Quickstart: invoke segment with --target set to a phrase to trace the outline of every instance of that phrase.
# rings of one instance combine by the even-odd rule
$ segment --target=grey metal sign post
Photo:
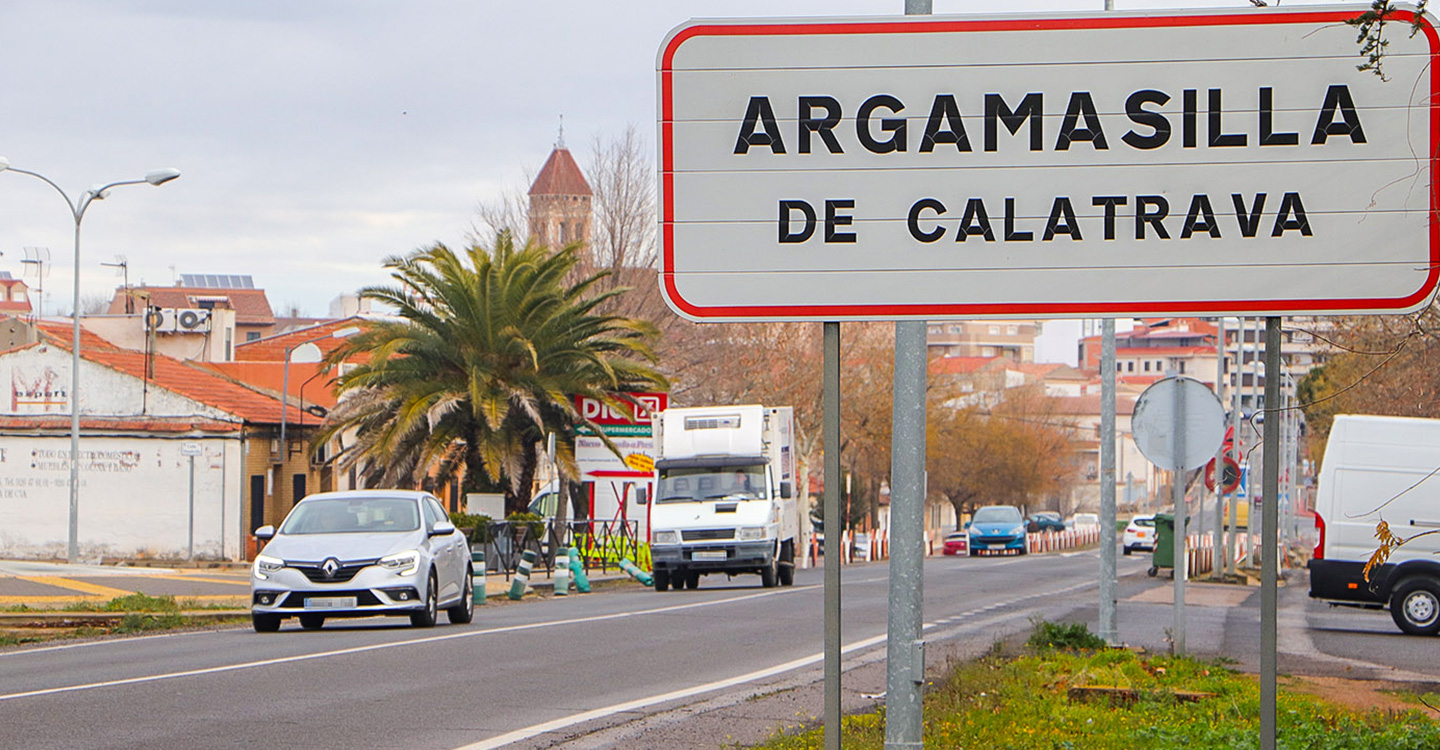
[[[189,459],[189,513],[187,559],[194,560],[194,527],[195,505],[194,488],[195,458],[203,452],[200,444],[196,442],[185,442],[181,448],[181,453]]]
[[[1137,401],[1132,420],[1137,445],[1145,457],[1159,467],[1172,469],[1172,492],[1175,508],[1173,543],[1175,591],[1174,616],[1172,635],[1175,654],[1183,654],[1185,650],[1184,588],[1186,573],[1185,531],[1187,517],[1184,486],[1186,472],[1201,467],[1214,455],[1223,441],[1224,410],[1214,392],[1199,381],[1185,377],[1168,377],[1150,385]]]

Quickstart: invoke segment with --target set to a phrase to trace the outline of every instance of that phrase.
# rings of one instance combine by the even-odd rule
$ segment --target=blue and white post
[[[557,551],[553,578],[554,596],[567,596],[570,582],[570,566],[568,550],[562,549]]]
[[[508,595],[511,600],[520,600],[527,588],[536,557],[534,550],[525,550],[522,555],[522,559],[518,566],[515,578],[512,581],[511,587]]]
[[[569,549],[569,566],[578,593],[589,593],[591,589],[591,585],[585,572],[582,561],[577,548],[572,545]]]
[[[482,605],[486,603],[486,565],[484,549],[472,549],[472,596],[474,605]]]

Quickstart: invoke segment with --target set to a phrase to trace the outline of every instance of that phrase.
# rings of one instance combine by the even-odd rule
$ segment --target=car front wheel
[[[278,615],[259,613],[252,613],[252,623],[253,627],[256,632],[276,632],[279,630],[282,618]]]
[[[447,609],[447,619],[452,624],[466,624],[472,622],[474,613],[473,580],[471,572],[467,570],[465,574],[461,599],[453,606]]]
[[[412,627],[429,628],[434,626],[438,619],[438,587],[436,575],[432,569],[428,577],[425,604],[425,609],[421,612],[410,615]]]
[[[325,620],[324,615],[307,614],[299,615],[299,620],[302,628],[309,630],[317,630],[323,627]]]

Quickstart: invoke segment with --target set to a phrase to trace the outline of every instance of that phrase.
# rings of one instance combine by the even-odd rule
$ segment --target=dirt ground
[[[1313,695],[1335,704],[1358,711],[1373,710],[1401,712],[1414,709],[1426,712],[1433,718],[1440,719],[1440,702],[1429,700],[1436,708],[1429,708],[1415,697],[1434,687],[1387,681],[1355,680],[1342,678],[1313,676],[1285,676],[1278,679],[1279,686],[1282,690]]]

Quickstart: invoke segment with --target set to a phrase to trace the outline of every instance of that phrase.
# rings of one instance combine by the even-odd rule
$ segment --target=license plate
[[[727,559],[726,551],[722,550],[701,550],[692,552],[692,560],[699,561],[723,561]]]
[[[308,597],[305,601],[305,609],[345,609],[357,607],[357,597]]]
[[[989,550],[1005,550],[1008,546],[1004,544],[989,544],[988,547]]]

